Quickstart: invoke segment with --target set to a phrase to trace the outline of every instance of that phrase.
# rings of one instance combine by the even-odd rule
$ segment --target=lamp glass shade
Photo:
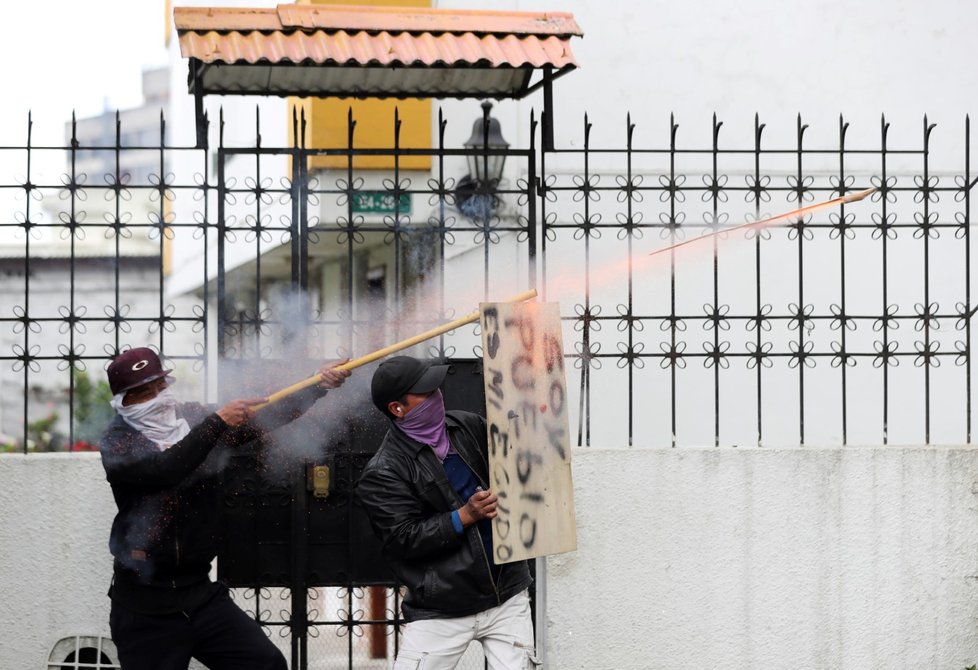
[[[474,122],[471,137],[462,145],[472,153],[467,156],[469,172],[480,184],[497,183],[501,178],[506,158],[505,154],[487,154],[485,150],[505,151],[510,145],[502,136],[500,123],[496,118],[488,116],[488,111],[492,103],[483,102],[484,116]],[[484,124],[488,118],[488,130]]]

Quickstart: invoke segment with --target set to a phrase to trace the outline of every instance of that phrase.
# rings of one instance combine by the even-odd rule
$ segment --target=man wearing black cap
[[[254,621],[233,603],[224,585],[209,581],[210,567],[220,542],[221,458],[224,453],[298,417],[329,389],[341,385],[350,372],[335,369],[337,363],[320,368],[321,384],[260,414],[260,428],[251,408],[265,399],[235,400],[214,411],[196,403],[178,403],[167,387],[173,382],[156,353],[147,348],[135,348],[120,354],[106,369],[117,415],[99,441],[102,460],[118,509],[108,542],[114,558],[110,627],[123,669],[185,670],[193,656],[212,669],[287,670],[286,660]]]
[[[525,561],[497,565],[493,560],[490,520],[496,517],[497,497],[489,491],[486,419],[470,412],[446,411],[440,388],[449,367],[399,355],[383,362],[372,377],[371,392],[374,404],[393,422],[379,449],[364,469],[356,491],[383,546],[384,555],[398,580],[408,588],[401,607],[405,621],[394,669],[423,667],[427,670],[453,669],[473,639],[481,643],[490,669],[535,668],[534,636],[527,589],[532,581]]]

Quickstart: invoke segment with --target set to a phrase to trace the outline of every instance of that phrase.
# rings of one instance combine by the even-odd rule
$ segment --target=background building
[[[8,302],[8,314],[30,319],[0,333],[0,349],[34,359],[28,366],[14,362],[0,368],[0,431],[6,449],[22,450],[26,439],[29,449],[50,450],[85,448],[95,440],[105,420],[103,370],[104,356],[121,348],[156,343],[168,329],[154,315],[161,307],[164,279],[169,267],[169,238],[161,232],[161,222],[171,218],[167,196],[160,193],[161,175],[168,175],[169,159],[160,148],[165,143],[165,116],[169,101],[169,68],[146,71],[143,77],[144,104],[139,107],[65,122],[64,167],[55,185],[46,185],[44,176],[15,216],[32,222],[31,229],[7,227],[0,236],[0,288]],[[95,383],[97,396],[82,398],[76,395],[76,384]],[[116,328],[120,319],[127,321],[123,329]],[[84,369],[68,370],[78,362]]]

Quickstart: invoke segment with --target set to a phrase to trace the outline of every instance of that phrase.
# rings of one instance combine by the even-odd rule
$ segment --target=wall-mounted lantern
[[[500,205],[496,190],[502,177],[506,159],[506,151],[510,145],[503,137],[498,119],[490,116],[491,102],[485,100],[482,104],[483,115],[474,122],[471,137],[462,144],[467,151],[468,174],[459,180],[455,193],[457,208],[469,217],[480,219],[489,218]]]

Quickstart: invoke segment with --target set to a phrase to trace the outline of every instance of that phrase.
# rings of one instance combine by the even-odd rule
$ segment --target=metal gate
[[[331,405],[327,412],[342,413],[342,420],[331,422],[330,431],[322,431],[320,443],[305,451],[306,462],[295,461],[277,477],[264,476],[258,455],[238,457],[228,471],[224,544],[218,559],[218,577],[232,587],[239,603],[277,638],[288,642],[292,668],[343,667],[388,667],[397,653],[401,592],[381,557],[380,547],[353,495],[357,479],[387,430],[387,419],[354,406],[370,398],[344,398],[341,409]],[[445,388],[449,408],[485,412],[480,360],[452,360]],[[272,450],[301,431],[274,438],[264,449]],[[471,653],[468,667],[482,667]]]
[[[471,151],[440,148],[426,151],[280,148],[226,148],[217,148],[217,342],[221,366],[218,385],[240,395],[245,388],[261,393],[278,368],[298,359],[314,369],[316,359],[362,354],[444,322],[447,313],[441,303],[415,308],[412,302],[450,294],[446,267],[455,235],[470,234],[479,241],[465,252],[480,259],[484,286],[469,294],[475,300],[494,294],[492,253],[500,235],[519,237],[523,277],[507,277],[498,284],[532,285],[536,245],[534,210],[502,209],[502,201],[534,203],[533,180],[523,180],[514,188],[491,184],[465,184],[435,171],[419,190],[397,167],[372,190],[365,184],[374,174],[353,168],[355,156],[431,154],[438,164],[472,155]],[[226,508],[225,545],[218,559],[219,577],[233,587],[243,607],[287,647],[293,668],[342,667],[388,667],[397,653],[400,595],[362,510],[354,504],[353,487],[388,426],[372,406],[367,389],[373,366],[356,370],[356,380],[320,403],[296,425],[277,430],[263,450],[273,465],[242,455],[231,469]],[[465,346],[448,336],[415,348],[414,353],[452,362],[445,395],[447,406],[485,413],[481,368],[469,334]],[[348,157],[348,169],[310,175],[310,158],[334,155]],[[266,164],[285,158],[291,176],[275,184],[263,179]],[[506,159],[523,162],[520,172],[533,174],[533,151],[507,151]],[[480,651],[473,648],[460,667],[483,668]],[[379,197],[385,212],[372,215],[357,210]],[[340,288],[327,297],[324,274],[339,280]],[[250,166],[240,181],[229,173],[243,164]],[[295,443],[305,443],[300,456],[285,455]],[[420,203],[429,207],[422,219],[415,213]],[[463,197],[469,202],[467,213],[457,207]],[[472,158],[489,161],[489,152]],[[391,303],[409,310],[389,309]]]

